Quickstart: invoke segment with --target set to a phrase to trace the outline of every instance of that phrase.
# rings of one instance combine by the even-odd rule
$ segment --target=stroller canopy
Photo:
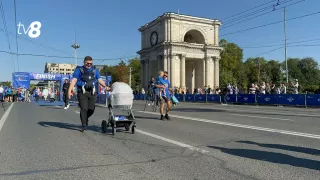
[[[121,82],[117,82],[113,83],[111,87],[112,93],[113,94],[133,94],[133,91],[129,85],[125,83]]]

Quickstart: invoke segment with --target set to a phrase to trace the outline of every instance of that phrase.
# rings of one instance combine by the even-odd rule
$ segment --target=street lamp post
[[[75,55],[74,53],[75,59],[75,65],[77,65],[77,49],[80,48],[80,45],[75,43],[76,44],[71,45],[71,47],[75,49]]]
[[[132,67],[129,67],[129,74],[130,72],[129,77],[129,84],[131,88],[132,86],[131,82],[132,84],[131,80],[132,72]]]

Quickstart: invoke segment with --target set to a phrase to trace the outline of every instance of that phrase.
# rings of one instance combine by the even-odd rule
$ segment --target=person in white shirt
[[[262,82],[262,85],[260,87],[260,93],[262,94],[266,94],[266,86],[265,82]]]
[[[282,91],[279,93],[283,94],[286,94],[286,87],[284,83],[281,83],[280,91]]]
[[[0,87],[0,101],[3,101],[4,99],[4,89],[2,85]]]
[[[47,87],[43,90],[43,94],[42,92],[45,102],[46,101],[49,94],[49,92],[47,88]]]
[[[255,84],[252,83],[251,88],[249,88],[249,94],[255,94],[256,88]]]
[[[294,89],[293,87],[294,91],[294,94],[298,94],[299,93],[298,90],[299,86],[298,79],[295,79],[295,83],[293,85]]]

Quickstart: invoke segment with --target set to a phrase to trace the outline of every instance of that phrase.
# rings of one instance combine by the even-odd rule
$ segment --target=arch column
[[[147,88],[148,84],[149,74],[149,59],[146,59],[145,62],[145,68],[144,83],[144,88]]]
[[[140,88],[144,87],[144,75],[145,77],[144,73],[145,75],[145,69],[144,64],[145,66],[145,62],[146,61],[142,60],[140,62]]]
[[[215,89],[216,88],[215,81],[215,65],[214,61],[215,63],[215,59],[213,56],[211,59],[211,72],[210,76],[212,76],[211,81],[211,85],[214,87],[211,87]]]
[[[162,71],[163,70],[164,71],[168,71],[168,56],[167,55],[163,55],[162,59],[163,61],[162,65],[163,65]]]
[[[215,68],[214,72],[215,74],[215,78],[214,76],[215,80],[215,87],[219,86],[219,65],[220,57],[215,57],[214,68]]]
[[[162,64],[161,66],[162,60],[162,59],[161,55],[158,55],[157,58],[157,72],[156,72],[157,74],[159,70],[162,70]]]
[[[186,74],[185,72],[186,70],[185,61],[186,55],[182,54],[180,58],[180,87],[185,87],[186,85],[186,76],[185,78]]]
[[[209,70],[210,72],[209,68],[210,70],[210,63],[211,57],[206,57],[205,60],[205,86],[208,86],[210,84],[209,79],[210,79],[209,74],[210,76]]]

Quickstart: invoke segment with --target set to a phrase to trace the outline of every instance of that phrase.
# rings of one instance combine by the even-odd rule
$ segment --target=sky
[[[140,50],[141,36],[138,28],[166,12],[173,12],[195,16],[221,20],[223,24],[220,30],[220,37],[237,44],[244,49],[244,58],[262,56],[268,60],[272,59],[282,61],[284,60],[284,49],[267,52],[282,46],[272,47],[260,47],[280,44],[284,44],[284,25],[281,23],[245,31],[240,33],[228,34],[233,32],[283,20],[284,16],[283,10],[279,9],[265,15],[230,26],[234,22],[230,16],[237,15],[232,18],[239,18],[242,14],[236,14],[262,4],[270,2],[271,0],[196,0],[163,0],[159,1],[135,0],[119,0],[115,1],[105,0],[27,0],[16,0],[17,14],[17,23],[21,22],[27,29],[30,24],[35,21],[41,22],[41,35],[37,38],[31,38],[23,33],[18,35],[18,47],[21,54],[38,54],[52,56],[71,57],[69,58],[24,56],[24,55],[17,56],[2,52],[9,50],[5,33],[0,30],[0,81],[12,80],[12,72],[34,72],[43,73],[46,62],[65,63],[74,63],[74,49],[70,47],[75,41],[75,29],[77,36],[77,43],[81,45],[78,51],[78,58],[83,59],[87,54],[96,59],[111,59],[122,58],[126,60],[130,57],[138,56],[136,52]],[[287,21],[287,35],[288,43],[297,42],[304,45],[319,45],[320,35],[319,13],[308,17]],[[320,0],[306,0],[300,3],[287,7],[287,19],[314,13],[320,11]],[[9,38],[12,52],[16,52],[16,25],[14,15],[14,5],[12,0],[2,0],[4,13],[9,34]],[[287,57],[312,57],[320,61],[319,46],[294,46],[287,49]],[[107,61],[95,61],[94,64],[107,65],[117,64],[121,60],[109,60]],[[301,0],[280,0],[282,7]],[[4,25],[1,18],[0,28],[4,29]],[[273,10],[270,3],[270,9],[264,13]],[[275,5],[278,0],[274,0]]]

